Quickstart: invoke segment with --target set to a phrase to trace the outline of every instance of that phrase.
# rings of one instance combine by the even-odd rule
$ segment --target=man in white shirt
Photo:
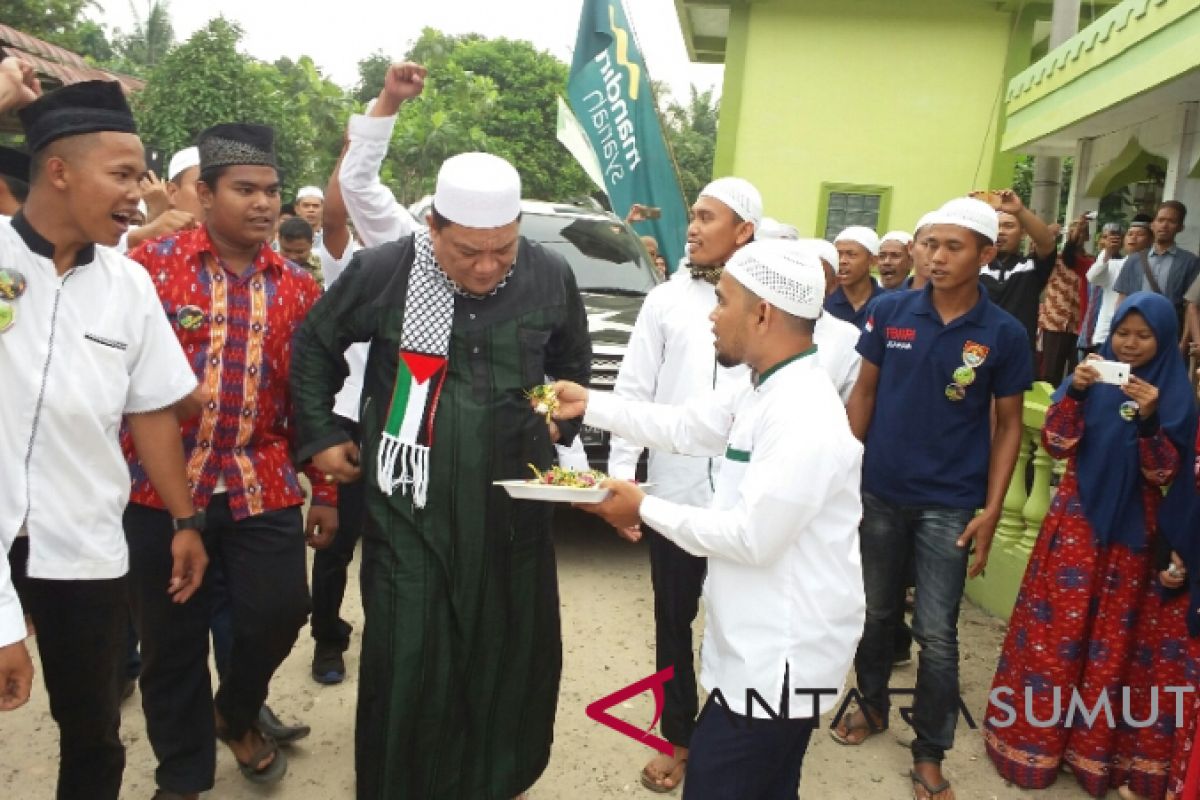
[[[1145,250],[1153,242],[1149,226],[1151,221],[1148,215],[1138,214],[1123,237],[1120,223],[1108,223],[1103,227],[1102,250],[1086,276],[1091,287],[1087,318],[1082,326],[1078,346],[1084,352],[1096,352],[1108,338],[1112,318],[1121,297],[1114,288],[1128,256]],[[1121,257],[1122,246],[1125,250],[1125,257]]]
[[[203,515],[194,513],[185,476],[182,445],[174,407],[192,393],[197,384],[145,271],[110,249],[122,237],[139,199],[138,178],[145,172],[144,151],[119,84],[96,81],[72,85],[39,99],[20,112],[32,161],[31,189],[25,206],[0,228],[0,374],[5,374],[0,439],[0,543],[16,557],[0,560],[0,711],[19,707],[29,696],[32,668],[25,644],[25,612],[34,622],[51,712],[61,730],[57,798],[118,798],[125,755],[119,736],[119,689],[124,677],[129,614],[126,576],[129,558],[120,519],[130,492],[129,474],[117,438],[123,416],[128,423],[133,442],[174,521],[168,593],[176,603],[186,602],[199,587],[207,561],[200,535]]]
[[[859,489],[862,454],[832,383],[814,359],[813,331],[824,299],[824,278],[818,260],[802,248],[787,243],[765,242],[746,245],[729,259],[717,287],[718,306],[710,313],[718,362],[724,366],[748,365],[754,378],[730,383],[681,407],[634,401],[563,382],[554,384],[563,418],[584,415],[584,423],[606,429],[656,450],[722,457],[710,508],[649,496],[632,482],[611,479],[603,485],[613,493],[604,503],[586,507],[626,533],[641,522],[696,557],[708,558],[708,574],[704,589],[706,617],[701,680],[711,697],[692,735],[685,798],[754,800],[797,796],[803,755],[821,713],[835,706],[862,629],[866,609],[856,528],[862,511]]]
[[[293,205],[297,216],[309,224],[313,230],[314,240],[314,248],[319,249],[323,240],[322,219],[324,203],[324,194],[318,186],[305,186],[298,190]]]
[[[727,369],[717,364],[711,327],[707,318],[716,303],[714,287],[728,258],[753,239],[762,218],[762,200],[756,188],[743,179],[725,176],[704,187],[694,205],[687,235],[688,265],[668,281],[654,288],[647,296],[637,317],[613,392],[629,400],[676,405],[730,382],[744,382],[748,371],[740,365]],[[665,686],[665,700],[661,726],[664,738],[675,746],[674,756],[657,755],[642,769],[641,782],[652,790],[668,791],[679,785],[685,770],[691,736],[699,709],[693,665],[692,624],[697,614],[706,567],[705,559],[690,554],[654,531],[647,529],[654,600],[657,668],[675,667],[675,678]],[[657,497],[703,507],[711,502],[716,466],[713,460],[653,449],[649,455],[648,478]],[[619,479],[633,480],[643,445],[614,436],[611,440],[608,474]]]

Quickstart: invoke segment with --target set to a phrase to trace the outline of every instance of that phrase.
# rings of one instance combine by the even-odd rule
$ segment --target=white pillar
[[[1062,175],[1062,161],[1059,157],[1039,156],[1035,159],[1033,182],[1031,194],[1031,211],[1040,218],[1048,223],[1057,222]],[[1054,0],[1049,43],[1049,50],[1053,50],[1068,40],[1078,32],[1080,9],[1080,0]]]

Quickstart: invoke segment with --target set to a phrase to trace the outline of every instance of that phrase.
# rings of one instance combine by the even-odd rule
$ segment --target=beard
[[[724,368],[733,368],[741,365],[742,361],[718,350],[716,354],[716,360],[719,365]]]

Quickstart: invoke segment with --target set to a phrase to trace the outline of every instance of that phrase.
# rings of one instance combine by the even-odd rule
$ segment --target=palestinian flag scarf
[[[427,498],[430,448],[433,442],[434,419],[441,390],[447,374],[455,295],[453,285],[435,262],[429,232],[421,231],[414,234],[415,255],[406,292],[396,381],[377,456],[377,478],[380,489],[389,496],[399,487],[403,494],[411,490],[415,507],[424,508]]]

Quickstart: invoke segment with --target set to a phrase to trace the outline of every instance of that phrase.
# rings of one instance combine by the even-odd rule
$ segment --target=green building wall
[[[714,173],[750,179],[762,191],[766,214],[797,226],[803,235],[822,235],[826,184],[857,185],[888,189],[882,208],[879,229],[911,229],[920,216],[948,199],[976,188],[1000,188],[1010,183],[1015,156],[998,154],[1008,78],[1028,66],[1035,7],[1017,14],[977,0],[760,0],[732,6],[725,58],[726,67]]]

